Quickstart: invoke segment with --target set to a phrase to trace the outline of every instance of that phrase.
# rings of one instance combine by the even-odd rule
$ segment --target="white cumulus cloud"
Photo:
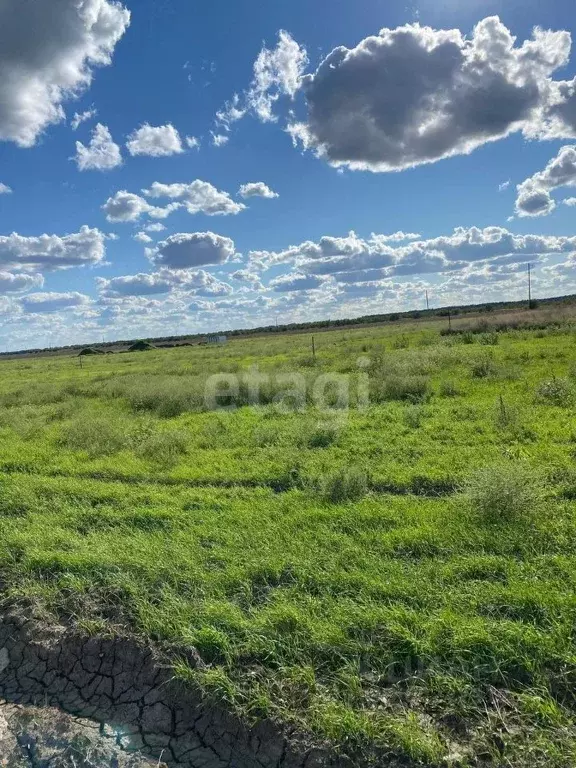
[[[113,140],[110,132],[108,128],[99,122],[94,129],[90,143],[86,146],[77,140],[76,145],[76,155],[75,160],[79,171],[94,170],[98,170],[102,171],[111,170],[123,164],[120,148]]]
[[[557,206],[550,191],[563,187],[576,186],[576,145],[562,147],[559,151],[557,156],[550,161],[543,171],[538,172],[517,186],[516,213],[520,216],[540,216],[548,214]]]
[[[107,220],[111,222],[133,222],[139,220],[143,215],[147,215],[153,218],[166,218],[170,213],[178,208],[179,204],[171,204],[163,208],[150,205],[143,197],[129,192],[125,190],[120,190],[110,197],[102,207],[106,215]]]
[[[44,279],[42,275],[38,273],[13,273],[4,271],[0,271],[0,294],[15,293],[22,293],[37,288],[41,288],[44,283]]]
[[[232,292],[231,287],[203,270],[161,268],[158,272],[122,276],[109,279],[97,278],[97,282],[101,297],[105,299],[117,299],[128,297],[159,295],[176,292],[213,297],[227,295]]]
[[[184,151],[179,133],[173,125],[169,124],[161,126],[153,126],[145,124],[134,131],[128,138],[126,145],[131,156],[142,155],[153,157],[159,157],[168,156],[181,153]]]
[[[50,270],[63,269],[80,266],[92,266],[101,263],[105,256],[105,235],[97,229],[91,229],[84,225],[79,232],[62,236],[45,234],[35,237],[27,237],[14,233],[8,236],[0,236],[0,264],[4,267],[28,270]]]
[[[210,232],[198,232],[196,233],[181,233],[173,235],[158,244],[157,248],[149,250],[148,255],[151,261],[155,266],[178,270],[183,270],[199,266],[223,264],[234,255],[235,249],[233,240]]]
[[[261,197],[269,199],[277,198],[280,196],[271,189],[263,182],[250,182],[241,186],[239,190],[239,195],[246,199],[253,197]]]
[[[456,29],[438,30],[413,24],[391,29],[382,29],[378,35],[365,38],[355,48],[337,47],[323,60],[315,73],[303,76],[302,88],[308,107],[307,120],[289,126],[291,136],[334,166],[378,172],[399,170],[455,155],[469,153],[481,145],[520,130],[530,137],[547,138],[573,135],[576,130],[576,98],[572,84],[551,80],[552,74],[568,62],[572,39],[567,31],[548,31],[536,28],[531,39],[517,46],[516,39],[497,16],[479,21],[469,39]]]
[[[0,140],[12,141],[23,147],[32,147],[45,127],[64,120],[63,104],[67,99],[75,97],[91,85],[94,67],[109,65],[116,45],[129,25],[130,12],[118,2],[107,0],[56,0],[23,3],[22,0],[3,0],[0,4]]]
[[[143,231],[140,231],[133,235],[133,239],[138,242],[146,244],[153,242],[153,240],[147,233]]]
[[[10,194],[13,192],[12,188],[7,185],[4,183],[0,183],[0,195],[3,195]]]
[[[152,198],[167,198],[180,201],[191,215],[202,213],[209,216],[222,215],[236,215],[246,208],[243,204],[235,202],[227,192],[219,190],[210,183],[197,179],[190,183],[182,183],[166,184],[154,182],[149,189],[143,190],[143,194]]]
[[[404,245],[392,244],[375,233],[368,239],[361,238],[353,232],[344,237],[325,236],[317,242],[308,241],[280,252],[259,252],[250,254],[251,262],[268,267],[283,263],[292,264],[303,274],[321,276],[333,275],[338,282],[351,284],[380,281],[388,277],[463,271],[475,264],[488,263],[498,268],[512,269],[517,265],[540,260],[548,254],[576,251],[576,237],[532,235],[516,235],[501,227],[472,228],[456,228],[452,234],[426,240],[417,240]]]
[[[90,303],[89,297],[78,292],[56,293],[58,292],[40,293],[30,294],[19,300],[25,312],[30,313],[40,313],[57,311],[85,306]]]

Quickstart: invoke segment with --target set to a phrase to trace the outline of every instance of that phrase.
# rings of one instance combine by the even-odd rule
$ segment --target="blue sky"
[[[0,185],[0,349],[255,326],[269,323],[419,308],[428,289],[435,305],[524,297],[527,262],[535,264],[535,291],[542,296],[576,293],[576,55],[571,46],[576,23],[569,1],[425,0],[318,0],[156,1],[54,0],[47,15],[33,0],[1,0],[0,5]]]

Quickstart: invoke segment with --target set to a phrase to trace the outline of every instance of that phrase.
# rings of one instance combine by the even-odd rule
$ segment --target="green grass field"
[[[576,325],[564,321],[544,329],[441,335],[439,322],[318,333],[314,359],[308,335],[251,337],[219,347],[195,347],[84,358],[28,358],[0,363],[0,577],[8,600],[25,600],[45,620],[62,620],[98,635],[120,625],[152,640],[197,649],[206,666],[193,670],[174,657],[175,673],[252,721],[267,717],[333,743],[356,757],[389,753],[409,765],[573,767],[576,763],[576,420]],[[221,372],[242,378],[235,409],[207,410],[203,397],[208,377]],[[351,407],[344,408],[328,384],[329,409],[317,407],[313,388],[319,377],[335,372],[346,377]],[[307,385],[305,403],[281,397],[293,372]],[[256,368],[270,377],[256,403],[243,376]]]

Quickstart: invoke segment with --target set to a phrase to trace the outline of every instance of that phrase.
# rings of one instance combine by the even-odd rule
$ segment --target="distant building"
[[[225,335],[219,335],[213,334],[215,335],[208,335],[207,340],[208,344],[223,344],[227,343],[227,336]]]

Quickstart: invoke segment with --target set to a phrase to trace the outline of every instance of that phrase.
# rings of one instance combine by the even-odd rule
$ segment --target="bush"
[[[454,397],[459,396],[460,392],[457,386],[453,381],[449,380],[443,380],[440,384],[439,392],[442,397]]]
[[[327,448],[338,440],[339,432],[337,425],[333,424],[323,424],[315,428],[308,437],[308,448]]]
[[[415,405],[407,406],[407,410],[404,413],[404,422],[408,428],[417,429],[421,427],[424,420],[428,415],[427,410],[421,406]]]
[[[188,438],[185,432],[181,431],[174,430],[170,431],[161,431],[151,435],[136,447],[135,454],[147,460],[170,466],[176,464],[181,457],[186,454],[188,446]]]
[[[465,484],[464,494],[471,509],[480,519],[490,523],[512,523],[527,519],[537,510],[542,498],[542,491],[540,477],[534,469],[522,464],[511,463],[487,466],[475,472]]]
[[[394,375],[388,377],[376,385],[373,389],[373,397],[376,402],[389,401],[406,401],[414,403],[426,402],[430,396],[430,382],[428,377],[419,375],[415,376],[406,376]]]
[[[58,443],[71,450],[84,451],[91,457],[110,455],[118,452],[125,448],[131,440],[128,431],[122,428],[123,424],[113,421],[111,417],[82,415],[62,429]]]
[[[324,481],[322,487],[322,495],[325,500],[335,504],[353,501],[358,501],[366,495],[368,491],[368,479],[366,473],[361,470],[354,468],[343,468],[328,476]]]
[[[537,388],[536,393],[536,398],[538,401],[561,407],[567,407],[573,404],[574,400],[574,388],[570,381],[566,379],[554,377],[541,383]]]
[[[480,344],[487,346],[494,346],[499,344],[499,338],[498,333],[494,332],[484,333],[479,336]]]
[[[495,365],[492,356],[488,354],[484,354],[472,363],[471,368],[471,373],[474,378],[485,378],[495,373]]]

